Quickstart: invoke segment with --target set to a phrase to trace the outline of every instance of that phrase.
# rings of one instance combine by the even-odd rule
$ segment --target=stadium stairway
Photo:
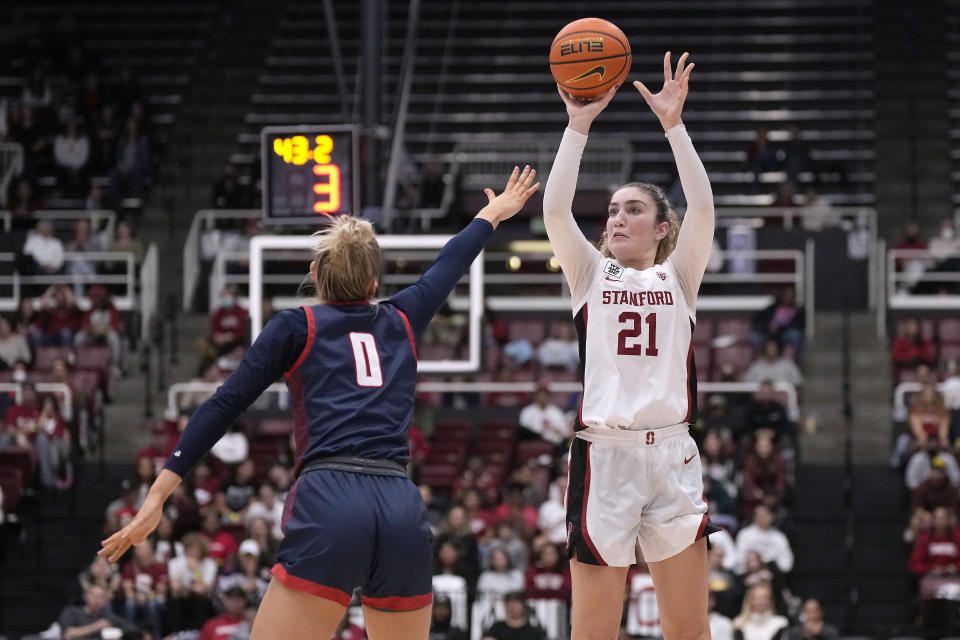
[[[842,364],[842,313],[821,311],[816,314],[816,334],[804,352],[804,371],[803,405],[807,421],[800,440],[804,463],[839,465],[843,462],[844,442],[844,420],[842,410],[842,388],[839,377]],[[891,395],[889,354],[886,342],[876,337],[876,316],[869,312],[857,312],[850,315],[851,357],[851,392],[854,410],[853,439],[855,443],[854,458],[856,464],[882,464],[889,457],[891,438],[890,430],[889,399]]]
[[[807,465],[800,468],[792,511],[791,538],[795,555],[795,567],[791,577],[791,587],[796,595],[821,598],[829,620],[848,632],[863,633],[876,637],[886,637],[906,630],[912,625],[915,606],[912,581],[905,570],[908,553],[902,541],[902,533],[905,526],[903,505],[907,498],[901,474],[882,465],[857,466],[854,470],[851,497],[854,537],[847,537],[843,467],[835,465]]]
[[[74,602],[80,594],[78,575],[92,560],[102,538],[104,515],[107,505],[118,496],[121,480],[132,475],[131,465],[106,465],[102,469],[95,463],[87,463],[77,469],[76,483],[71,492],[40,494],[19,532],[8,526],[0,529],[0,606],[0,636],[17,637],[23,634],[36,633],[50,626],[64,606]]]

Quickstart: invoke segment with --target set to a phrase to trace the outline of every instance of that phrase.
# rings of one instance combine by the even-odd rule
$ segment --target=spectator
[[[442,205],[443,197],[446,187],[445,173],[442,165],[435,161],[428,161],[424,166],[420,180],[419,187],[419,198],[417,202],[417,208],[437,209]]]
[[[32,350],[37,346],[43,345],[44,339],[44,327],[43,318],[40,312],[38,312],[34,305],[34,300],[28,297],[23,297],[20,301],[17,314],[14,323],[17,332],[25,336]],[[32,359],[26,362],[32,362]]]
[[[109,247],[109,251],[114,252],[133,252],[135,265],[141,264],[145,253],[145,249],[142,241],[134,236],[134,233],[130,223],[124,220],[121,220],[116,223],[114,234],[114,238]],[[116,271],[119,267],[126,268],[126,265],[106,263],[106,268],[112,271]]]
[[[773,605],[772,590],[770,585],[766,583],[760,583],[750,588],[745,596],[742,611],[734,620],[735,636],[738,640],[772,640],[776,637],[778,632],[789,625],[788,619],[777,614]]]
[[[802,138],[802,134],[798,124],[790,124],[788,132],[789,136],[782,146],[778,154],[781,164],[781,169],[786,173],[787,179],[793,182],[797,182],[803,173],[813,172],[813,162],[810,155],[810,145]]]
[[[711,591],[708,602],[709,614],[710,636],[711,640],[734,640],[734,629],[733,624],[730,618],[715,610],[715,592]]]
[[[454,572],[466,578],[470,584],[475,584],[480,572],[480,564],[479,547],[477,537],[472,530],[465,509],[461,506],[454,506],[447,514],[442,531],[436,538],[437,551],[446,542],[456,547],[459,565]]]
[[[206,508],[213,502],[221,488],[221,479],[217,476],[213,475],[209,462],[205,460],[201,460],[194,469],[192,476],[188,481],[192,489],[192,496],[199,508]]]
[[[543,533],[546,540],[555,544],[565,544],[567,532],[566,521],[566,511],[564,504],[567,485],[567,478],[565,474],[561,474],[550,486],[547,500],[541,504],[538,514],[538,528]]]
[[[537,347],[537,358],[541,367],[550,368],[560,368],[572,371],[577,371],[579,366],[579,345],[574,333],[574,329],[571,323],[567,321],[558,321],[553,323],[550,335]]]
[[[728,618],[736,614],[742,601],[743,591],[740,583],[732,572],[723,564],[727,556],[727,552],[724,547],[713,544],[708,554],[708,563],[709,576],[708,581],[711,593],[711,608]],[[712,543],[716,533],[710,537]]]
[[[206,538],[207,556],[220,567],[233,564],[238,548],[236,540],[232,535],[221,528],[220,513],[214,508],[210,508],[203,513],[202,522],[202,535]]]
[[[122,371],[124,358],[122,337],[125,331],[123,317],[114,305],[108,291],[102,286],[98,285],[91,288],[89,294],[92,308],[84,313],[80,330],[75,337],[76,346],[99,345],[107,345],[110,349],[114,371],[117,375]]]
[[[99,238],[92,233],[91,223],[89,219],[80,219],[75,222],[74,237],[66,246],[67,252],[80,253],[102,251],[103,246]],[[76,257],[70,259],[66,267],[66,272],[74,277],[74,294],[78,297],[82,296],[85,286],[85,279],[97,273],[96,262],[82,257]]]
[[[249,523],[247,527],[247,537],[254,540],[258,545],[261,550],[261,563],[265,568],[270,569],[273,563],[272,561],[276,556],[279,541],[272,536],[270,523],[265,518],[253,518]]]
[[[277,497],[276,491],[272,484],[266,482],[260,485],[257,498],[252,500],[246,514],[246,522],[249,523],[253,518],[261,517],[269,521],[271,525],[271,535],[278,540],[282,539],[284,535],[282,528],[283,503]]]
[[[787,416],[786,409],[782,403],[777,400],[776,394],[773,383],[769,380],[765,380],[760,383],[760,387],[754,395],[747,416],[747,423],[755,435],[758,430],[771,429],[782,443],[785,440],[792,442],[794,434],[793,425]]]
[[[269,573],[265,576],[261,566],[261,551],[257,542],[251,539],[246,539],[239,546],[237,567],[234,572],[221,576],[218,581],[218,590],[222,595],[228,593],[230,589],[240,588],[251,605],[258,607],[264,596],[269,584]]]
[[[958,505],[958,489],[951,484],[945,471],[945,465],[941,466],[934,461],[931,465],[930,475],[914,490],[912,498],[912,510],[931,513],[938,507],[943,507],[956,512]]]
[[[909,412],[909,422],[915,445],[921,448],[925,447],[927,439],[936,436],[939,442],[944,443],[949,442],[949,435],[950,415],[945,406],[943,397],[932,383],[927,383],[923,387],[918,396],[914,401]]]
[[[178,406],[181,412],[188,415],[192,411],[213,395],[214,390],[198,390],[196,391],[182,393],[178,401]],[[189,381],[193,383],[197,382],[206,383],[218,383],[225,379],[226,375],[220,369],[217,363],[213,362],[205,362],[199,375]]]
[[[536,561],[527,570],[525,578],[526,594],[531,599],[559,600],[565,603],[571,598],[571,580],[569,570],[563,566],[562,558],[556,544],[547,543],[538,548]]]
[[[927,242],[922,238],[919,223],[915,220],[908,220],[904,226],[904,234],[894,247],[896,250],[927,250]],[[918,258],[904,258],[898,257],[896,260],[896,267],[898,271],[904,269]]]
[[[42,219],[37,221],[35,229],[29,233],[22,250],[25,258],[28,258],[28,262],[25,266],[25,271],[31,274],[55,274],[61,271],[64,261],[64,247],[62,242],[53,235],[53,223],[47,219]]]
[[[220,305],[213,313],[210,320],[210,334],[209,339],[216,357],[229,353],[238,347],[246,346],[248,315],[247,311],[236,303],[236,289],[228,284],[221,293]]]
[[[140,630],[131,622],[111,612],[108,607],[109,593],[102,587],[98,585],[92,585],[84,590],[84,606],[69,605],[64,608],[57,619],[63,638],[67,640],[80,639],[91,639],[103,637],[102,631],[109,628],[117,628],[126,633],[135,633]]]
[[[57,136],[54,141],[54,158],[60,173],[60,186],[70,193],[78,196],[85,191],[86,183],[86,168],[90,158],[90,150],[89,139],[85,133],[81,132],[75,118],[71,117],[67,120],[65,131]]]
[[[822,608],[820,602],[816,599],[812,598],[806,600],[803,604],[799,623],[793,626],[782,636],[783,640],[837,640],[841,637],[836,627],[825,622]]]
[[[133,548],[133,559],[126,564],[122,572],[124,597],[124,617],[144,628],[148,628],[157,640],[162,639],[162,616],[168,588],[168,580],[167,565],[157,560],[152,543],[148,540]]]
[[[785,208],[790,207],[794,207],[800,204],[796,191],[796,186],[792,181],[786,180],[778,186],[777,191],[771,203],[771,207],[780,207]]]
[[[242,521],[250,504],[259,491],[259,482],[256,477],[256,468],[253,460],[247,459],[240,463],[234,470],[231,478],[222,492],[218,494],[217,501],[220,511],[229,519],[233,521]]]
[[[753,326],[751,340],[756,349],[762,347],[767,340],[774,340],[781,344],[789,346],[793,349],[797,359],[801,358],[804,342],[805,316],[803,307],[798,306],[796,302],[796,290],[792,287],[785,287],[780,293],[776,301],[766,308],[755,315],[752,322]]]
[[[0,315],[0,370],[13,369],[16,362],[21,361],[28,363],[32,362],[32,355],[26,337],[18,332],[8,317]]]
[[[747,590],[758,584],[770,584],[775,600],[775,607],[780,610],[787,610],[787,602],[793,600],[792,594],[786,587],[784,575],[774,562],[764,562],[757,551],[748,551],[746,558],[746,563],[740,578],[740,582],[743,589]]]
[[[704,477],[709,477],[713,482],[721,484],[728,495],[735,499],[738,494],[739,486],[736,477],[738,471],[734,460],[723,443],[717,431],[709,430],[704,437],[700,452],[701,462]]]
[[[500,524],[505,521],[510,523],[510,533],[514,532],[521,537],[527,539],[531,539],[537,525],[538,512],[536,508],[526,503],[524,496],[524,486],[516,482],[510,482],[504,490],[504,501],[492,511],[492,519],[497,525],[497,537],[501,539],[501,533],[507,531],[501,529]],[[526,563],[524,559],[524,568]]]
[[[241,209],[247,207],[249,199],[244,188],[236,178],[236,166],[228,160],[223,166],[221,174],[212,185],[212,207],[219,209]]]
[[[172,558],[168,563],[171,597],[168,603],[168,630],[177,631],[199,629],[214,613],[211,598],[212,588],[216,582],[218,571],[216,562],[208,557],[208,546],[205,538],[195,532],[183,536],[184,555]]]
[[[533,403],[523,408],[519,416],[520,435],[523,439],[542,439],[559,446],[570,437],[570,426],[561,409],[552,403],[550,393],[546,385],[541,384],[537,387]]]
[[[37,419],[37,427],[35,445],[40,481],[45,487],[63,489],[69,488],[73,483],[73,473],[70,458],[70,439],[56,399],[52,394],[45,394],[42,399],[40,413]]]
[[[782,572],[788,573],[793,569],[794,557],[789,542],[784,534],[773,526],[773,514],[769,507],[762,503],[757,505],[754,511],[752,524],[742,529],[738,534],[736,540],[737,552],[742,564],[745,564],[747,554],[750,550],[758,552],[763,562],[774,562]]]
[[[101,175],[108,174],[113,167],[117,156],[117,142],[119,134],[119,125],[117,121],[116,110],[112,104],[105,104],[100,107],[97,120],[94,127],[95,146],[94,153],[94,159],[92,163],[92,169]]]
[[[895,367],[902,368],[914,368],[921,364],[934,365],[936,358],[933,343],[922,336],[920,322],[916,317],[906,319],[900,326],[899,335],[894,341],[891,352],[891,358]]]
[[[483,640],[546,640],[546,635],[542,629],[534,626],[530,623],[525,595],[521,592],[515,591],[505,595],[504,600],[505,615],[504,619],[495,623],[484,632]]]
[[[477,595],[474,612],[474,618],[478,615],[486,616],[492,613],[498,618],[502,617],[502,607],[504,603],[504,598],[508,593],[524,590],[524,577],[523,570],[514,564],[505,549],[498,547],[493,547],[490,552],[490,568],[481,573],[476,586]]]
[[[747,170],[756,174],[773,171],[777,171],[777,160],[775,151],[770,144],[767,128],[760,127],[756,131],[755,139],[747,149]]]
[[[197,640],[232,640],[243,632],[245,638],[249,636],[249,625],[247,621],[246,612],[248,602],[245,591],[238,586],[233,586],[224,592],[223,597],[224,612],[219,616],[211,618],[203,624]]]
[[[798,386],[803,384],[802,375],[793,360],[783,356],[778,341],[769,338],[764,344],[762,355],[749,366],[744,376],[744,380],[748,382],[760,383],[767,380],[775,382],[786,382]]]
[[[92,184],[90,187],[84,202],[84,209],[88,211],[96,211],[108,209],[107,197],[103,188],[98,184]]]
[[[93,561],[78,575],[78,580],[82,589],[85,591],[92,586],[98,586],[104,589],[106,593],[108,601],[113,599],[118,593],[122,585],[122,578],[116,565],[112,565],[103,558],[98,557],[94,557]]]
[[[7,208],[13,216],[12,224],[14,229],[23,231],[33,226],[34,212],[43,208],[44,204],[42,199],[36,194],[33,184],[24,176],[12,183],[7,199]]]
[[[757,504],[764,504],[772,510],[776,510],[782,503],[787,489],[786,472],[786,465],[780,453],[775,449],[770,432],[759,432],[752,450],[746,457],[743,473],[743,508],[749,514]]]
[[[121,520],[132,518],[136,513],[137,509],[138,489],[132,484],[130,480],[125,478],[121,483],[121,495],[107,506],[105,513],[104,532],[107,537],[119,529]]]
[[[840,226],[842,221],[840,215],[831,205],[814,187],[809,186],[804,193],[801,223],[802,228],[806,231],[820,231],[827,228]]]
[[[429,640],[468,640],[468,635],[465,629],[453,625],[452,618],[452,610],[450,598],[446,595],[442,593],[437,593],[434,597],[431,622],[429,636]]]
[[[930,477],[933,467],[939,467],[943,469],[952,485],[960,488],[960,468],[955,457],[946,453],[940,455],[941,444],[938,437],[930,436],[927,440],[925,446],[917,450],[909,459],[905,474],[905,483],[908,489],[914,490]]]
[[[41,300],[46,320],[42,340],[42,346],[59,346],[66,347],[73,346],[76,333],[81,327],[83,315],[77,306],[71,289],[65,285],[53,285],[47,289]]]
[[[484,494],[486,475],[474,486],[468,486],[459,492],[462,497],[462,503],[468,523],[472,532],[479,537],[484,536],[490,527],[492,518],[490,513],[485,507],[486,494]],[[472,460],[479,459],[482,469],[483,465],[482,459],[475,456],[468,460],[468,466]]]
[[[128,118],[126,125],[125,134],[117,146],[116,162],[111,173],[111,191],[118,197],[140,197],[144,194],[145,183],[149,174],[151,157],[149,144],[145,136],[141,132],[140,124],[135,118]]]
[[[736,502],[727,492],[722,483],[713,480],[706,474],[703,478],[703,495],[708,507],[708,512],[711,522],[734,531],[737,527],[738,522],[736,510]]]
[[[39,427],[40,409],[35,388],[32,383],[24,382],[21,386],[21,400],[7,411],[4,422],[4,431],[0,438],[0,449],[9,446],[15,446],[32,449],[34,440]]]
[[[234,423],[229,429],[227,433],[217,441],[211,449],[211,455],[226,465],[235,465],[247,459],[249,450],[249,443],[243,427],[240,423]]]
[[[459,554],[456,547],[451,542],[444,542],[437,546],[432,583],[434,594],[448,599],[451,607],[451,625],[466,630],[468,622],[468,605],[470,590],[470,586],[465,578],[461,575],[462,571]]]
[[[349,610],[344,615],[334,632],[330,640],[366,640],[367,638],[364,629],[350,622]]]
[[[156,556],[158,561],[169,565],[170,560],[176,557],[185,555],[185,550],[182,542],[175,538],[174,520],[165,515],[161,520],[155,533],[156,545]]]

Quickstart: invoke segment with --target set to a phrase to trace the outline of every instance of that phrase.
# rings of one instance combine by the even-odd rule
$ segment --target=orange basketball
[[[581,98],[594,98],[606,92],[612,86],[625,80],[631,66],[631,51],[629,43],[623,32],[611,22],[598,18],[584,18],[569,23],[555,37],[550,50],[550,66],[553,76],[563,89],[572,95]]]

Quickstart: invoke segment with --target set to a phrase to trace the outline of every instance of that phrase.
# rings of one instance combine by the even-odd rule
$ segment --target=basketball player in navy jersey
[[[405,474],[417,369],[415,342],[501,221],[511,218],[537,189],[534,170],[514,170],[502,195],[486,189],[489,202],[463,231],[451,239],[419,280],[385,301],[370,304],[378,285],[380,249],[370,222],[348,217],[337,218],[320,236],[310,275],[317,285],[318,305],[280,312],[267,324],[234,373],[195,413],[132,523],[103,542],[99,555],[115,562],[133,544],[141,544],[160,522],[163,504],[183,478],[265,388],[283,375],[292,397],[298,477],[287,498],[283,515],[284,538],[278,550],[272,580],[253,625],[252,640],[329,638],[341,620],[355,587],[362,587],[365,623],[370,640],[424,640],[429,632],[432,596],[432,538],[420,493]]]
[[[675,158],[688,207],[681,227],[662,189],[647,183],[628,183],[613,193],[608,208],[608,219],[598,249],[583,236],[571,213],[580,159],[592,121],[611,101],[616,88],[591,103],[578,102],[559,90],[570,117],[543,195],[544,219],[550,242],[569,284],[579,339],[584,390],[571,447],[567,499],[567,528],[572,580],[572,637],[578,640],[614,640],[618,635],[625,579],[639,544],[654,584],[665,640],[709,639],[708,607],[707,522],[699,457],[687,423],[696,419],[696,377],[692,349],[696,297],[711,249],[715,226],[711,184],[680,118],[693,65],[685,66],[687,54],[681,56],[674,74],[668,52],[664,58],[664,87],[655,95],[638,81],[635,85],[663,127]]]

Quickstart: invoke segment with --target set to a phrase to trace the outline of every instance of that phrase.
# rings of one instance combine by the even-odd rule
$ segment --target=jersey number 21
[[[658,351],[656,344],[656,313],[649,313],[645,318],[639,313],[631,311],[626,311],[619,314],[618,321],[623,328],[618,332],[618,346],[617,351],[618,355],[637,355],[658,356]],[[642,335],[644,323],[648,328],[648,334],[647,347],[644,349],[637,339]]]
[[[349,334],[356,367],[356,380],[359,387],[380,387],[384,384],[379,355],[374,336],[369,333],[352,332]]]

